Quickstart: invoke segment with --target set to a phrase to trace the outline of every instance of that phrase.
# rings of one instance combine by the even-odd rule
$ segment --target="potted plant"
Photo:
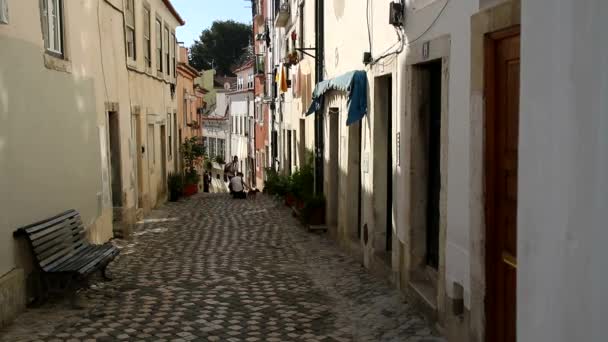
[[[202,163],[202,159],[205,153],[202,145],[198,143],[196,137],[186,139],[183,144],[182,142],[181,150],[184,162],[184,176],[183,180],[184,184],[184,188],[183,192],[185,196],[190,196],[198,192],[198,184],[200,180],[200,175],[198,174],[197,167]]]
[[[326,201],[324,195],[315,195],[306,200],[306,202],[303,211],[302,217],[308,225],[325,225],[325,215]]]
[[[291,204],[292,207],[293,205],[299,212],[304,208],[306,200],[312,197],[314,193],[314,158],[312,154],[309,154],[306,159],[305,163],[291,176],[291,185],[290,190],[295,197]]]
[[[184,177],[184,184],[183,195],[187,197],[195,194],[198,193],[198,184],[200,180],[200,176],[196,170],[192,171],[193,170],[189,170],[185,172]]]
[[[211,172],[213,169],[213,165],[211,160],[207,160],[205,164],[205,169],[209,172]]]
[[[186,124],[186,126],[187,126],[193,129],[199,129],[200,127],[200,123],[199,125],[198,121],[194,120],[191,122]]]
[[[180,197],[184,189],[183,184],[183,177],[178,173],[170,173],[168,176],[169,201],[175,202],[178,201],[179,197]]]
[[[225,164],[225,160],[223,156],[219,155],[218,154],[215,158],[215,162],[216,162],[221,165]]]

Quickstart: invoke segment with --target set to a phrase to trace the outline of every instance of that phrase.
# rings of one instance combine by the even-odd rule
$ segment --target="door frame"
[[[503,30],[521,24],[521,0],[507,0],[495,6],[484,8],[471,16],[471,48],[470,71],[470,109],[469,128],[470,132],[469,159],[471,173],[469,198],[470,206],[470,257],[469,262],[470,304],[465,311],[470,317],[469,330],[465,333],[472,339],[485,340],[487,327],[486,310],[487,293],[486,284],[486,235],[484,189],[484,99],[485,69],[479,66],[485,65],[484,45],[486,34]]]
[[[494,228],[495,211],[494,194],[496,169],[495,148],[494,139],[496,131],[495,123],[496,117],[496,77],[495,73],[496,61],[496,48],[499,41],[509,38],[519,36],[521,32],[521,27],[517,25],[508,28],[488,33],[484,36],[484,95],[485,101],[483,145],[483,178],[485,241],[485,275],[486,293],[491,295],[486,296],[485,305],[485,311],[486,321],[485,325],[486,333],[485,340],[490,342],[491,336],[488,332],[496,329],[496,320],[491,313],[496,305],[491,289],[497,271],[494,267],[494,261],[492,252],[496,246],[496,232]]]

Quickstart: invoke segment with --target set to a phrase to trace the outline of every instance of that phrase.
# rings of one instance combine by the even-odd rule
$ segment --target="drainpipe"
[[[316,49],[315,70],[315,84],[317,84],[323,80],[324,62],[324,0],[315,0],[315,45]],[[315,193],[319,195],[323,193],[323,159],[324,145],[323,122],[323,107],[315,113]]]

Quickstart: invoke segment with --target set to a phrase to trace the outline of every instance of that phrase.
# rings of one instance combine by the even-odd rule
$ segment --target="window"
[[[244,83],[243,77],[242,76],[238,76],[237,81],[237,90],[239,90],[243,89]]]
[[[203,137],[202,142],[203,140],[203,145],[205,152],[205,154],[208,158],[209,156],[209,138],[207,137]]]
[[[63,0],[41,0],[41,14],[42,20],[44,45],[46,50],[52,54],[57,55],[62,58],[64,57],[63,27],[64,23],[63,18]]]
[[[145,63],[146,67],[150,67],[150,69],[152,65],[151,60],[151,14],[149,8],[144,8],[143,12],[144,28],[144,55]]]
[[[163,48],[165,49],[166,69],[166,74],[170,76],[170,66],[169,37],[169,31],[167,27],[165,26],[164,44]]]
[[[134,0],[126,0],[125,19],[126,26],[125,30],[126,32],[127,56],[129,60],[135,61],[136,57],[135,34],[135,21],[134,4]]]
[[[216,138],[210,138],[210,155],[213,159],[217,154],[216,153]]]
[[[9,23],[8,8],[8,0],[0,0],[0,24],[7,24]]]
[[[156,27],[155,31],[156,35],[156,51],[157,51],[156,55],[157,61],[156,60],[157,69],[158,73],[163,71],[163,66],[162,59],[163,55],[162,48],[162,24],[160,20],[161,19],[156,19]]]
[[[225,156],[225,140],[223,139],[217,139],[217,155],[221,156],[223,159]]]
[[[253,74],[249,74],[248,77],[248,88],[250,88],[250,89],[254,87],[254,76]]]
[[[173,55],[172,59],[173,65],[173,73],[174,77],[177,77],[176,67],[177,49],[177,42],[176,38],[175,33],[172,33],[172,37]]]

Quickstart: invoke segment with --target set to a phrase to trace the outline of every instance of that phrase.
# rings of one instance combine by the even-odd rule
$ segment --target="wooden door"
[[[486,340],[494,342],[516,342],[516,283],[517,261],[517,193],[518,144],[520,61],[520,32],[518,27],[488,35],[486,41],[486,78],[485,167],[486,230],[487,234],[486,254],[487,292],[486,296],[487,312],[487,322]]]
[[[167,149],[166,144],[167,140],[166,139],[166,126],[161,124],[160,131],[161,156],[161,192],[165,195],[167,188]]]

